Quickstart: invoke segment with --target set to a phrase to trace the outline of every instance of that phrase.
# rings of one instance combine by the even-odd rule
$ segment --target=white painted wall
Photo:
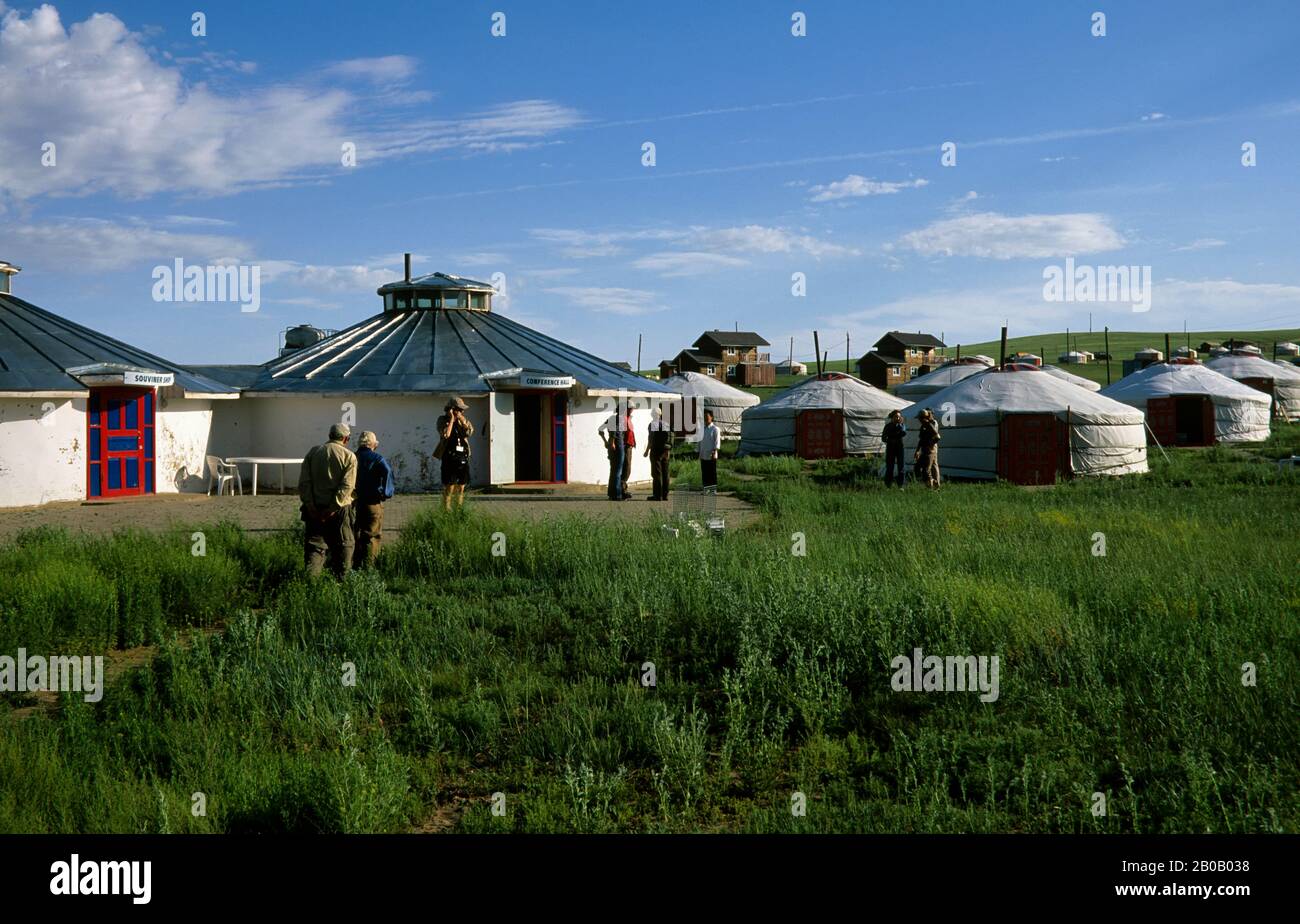
[[[373,430],[379,439],[379,451],[393,466],[397,490],[408,493],[440,490],[440,462],[431,455],[438,442],[436,423],[449,396],[414,395],[340,398],[242,397],[236,401],[214,402],[214,451],[221,456],[250,455],[301,459],[311,447],[327,441],[330,424],[343,420],[345,400],[355,441],[361,430]],[[488,476],[489,450],[485,435],[489,428],[487,397],[467,398],[467,414],[477,431],[472,439],[471,483],[485,484]],[[259,484],[269,488],[279,487],[279,466],[260,466]],[[297,486],[298,466],[286,467],[286,483]],[[238,451],[227,451],[223,439],[239,446]],[[245,486],[251,477],[251,467],[244,466]]]
[[[224,400],[218,401],[197,399],[167,398],[158,400],[155,431],[155,493],[204,493],[207,489],[208,481],[205,465],[205,455],[210,451],[214,404],[238,404],[238,400]]]
[[[599,427],[612,413],[614,399],[600,399],[589,396],[571,400],[568,434],[569,483],[609,484],[609,466],[608,455],[598,432]],[[650,481],[651,476],[650,461],[643,456],[651,415],[650,409],[635,408],[632,415],[637,445],[634,451],[630,482]]]
[[[0,507],[37,505],[52,501],[85,499],[86,489],[86,398],[0,398]]]
[[[495,392],[491,398],[491,411],[489,439],[491,460],[490,469],[490,480],[492,484],[508,484],[515,480],[514,394],[507,392]]]

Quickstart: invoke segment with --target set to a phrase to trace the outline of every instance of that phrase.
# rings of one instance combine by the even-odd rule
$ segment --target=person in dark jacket
[[[924,478],[929,487],[938,488],[940,484],[940,472],[938,458],[938,446],[940,437],[938,425],[931,410],[927,408],[922,410],[919,416],[919,433],[918,446],[914,459],[916,463],[916,475],[918,480]]]
[[[452,397],[444,408],[444,414],[437,419],[436,426],[440,439],[441,481],[443,488],[443,510],[451,510],[453,496],[458,508],[463,506],[465,487],[470,479],[471,439],[474,433],[473,425],[466,415],[467,405],[460,397]]]
[[[889,415],[881,434],[881,438],[885,446],[885,484],[888,488],[894,480],[895,470],[897,484],[901,489],[904,485],[904,441],[907,430],[900,411],[895,409]]]
[[[353,567],[357,569],[373,565],[380,549],[382,533],[384,502],[392,497],[395,492],[392,468],[386,459],[377,452],[378,440],[372,431],[363,431],[359,437],[357,453],[357,475],[354,504],[355,514],[355,546]]]
[[[653,419],[649,427],[646,451],[644,455],[651,459],[653,492],[649,499],[653,501],[665,501],[669,500],[670,476],[669,471],[670,459],[674,438],[671,428],[663,419],[663,411],[657,408],[653,411]]]

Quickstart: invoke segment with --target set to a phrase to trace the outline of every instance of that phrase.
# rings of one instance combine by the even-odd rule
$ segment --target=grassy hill
[[[1259,331],[1196,331],[1185,334],[1169,332],[1171,348],[1189,344],[1195,349],[1202,341],[1221,342],[1231,338],[1256,343],[1269,357],[1274,341],[1300,342],[1300,328]],[[1165,351],[1165,332],[1111,331],[1109,335],[1110,354],[1116,359],[1110,364],[1110,382],[1123,378],[1122,361],[1132,357],[1136,351],[1148,346]],[[1009,355],[1018,351],[1031,352],[1042,356],[1046,362],[1055,364],[1058,356],[1066,351],[1066,333],[1062,331],[1050,333],[1008,338],[1007,351]],[[1105,335],[1101,332],[1070,332],[1070,348],[1097,353],[1105,352]],[[1107,363],[1098,363],[1070,366],[1071,372],[1093,380],[1105,386],[1107,382]],[[997,358],[1000,345],[998,340],[960,345],[962,355],[983,354]],[[745,389],[765,399],[799,381],[802,377],[778,375],[776,386]],[[829,371],[846,371],[845,359],[832,356],[827,367]],[[956,344],[952,344],[946,352],[949,357],[956,356]],[[651,370],[642,373],[652,378],[657,378],[657,371]],[[810,372],[815,366],[809,362]],[[856,374],[856,368],[847,370]]]

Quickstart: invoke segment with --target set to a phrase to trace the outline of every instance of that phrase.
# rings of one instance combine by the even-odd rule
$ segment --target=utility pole
[[[850,336],[849,332],[846,332],[846,367],[845,372],[848,373],[851,371],[851,359]]]
[[[638,346],[637,355],[636,374],[641,375],[642,341],[643,335],[639,333],[638,336]]]

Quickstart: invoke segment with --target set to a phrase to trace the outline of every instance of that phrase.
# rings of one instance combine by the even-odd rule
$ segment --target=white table
[[[289,464],[301,464],[303,460],[298,458],[258,457],[230,457],[223,461],[234,464],[247,463],[252,465],[252,495],[257,497],[257,484],[258,468],[260,464],[280,464],[280,493],[285,493],[285,474],[284,467]]]

